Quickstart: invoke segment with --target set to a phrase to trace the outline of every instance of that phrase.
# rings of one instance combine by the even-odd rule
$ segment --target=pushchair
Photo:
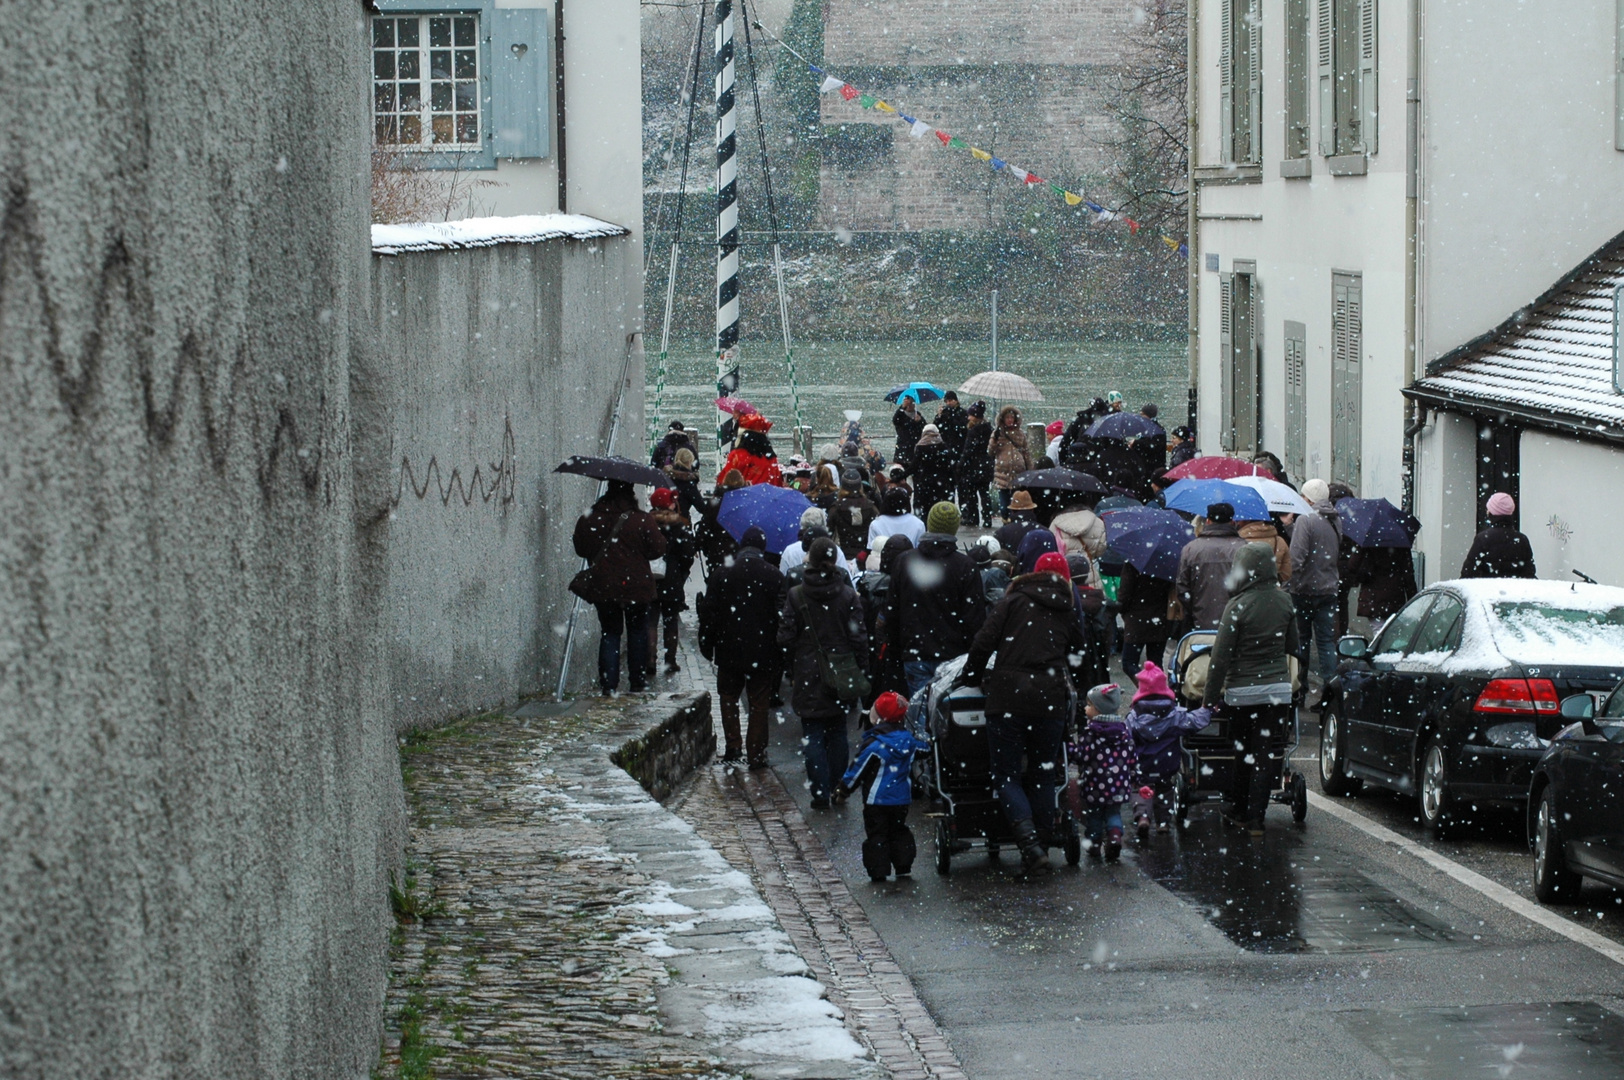
[[[1183,739],[1183,764],[1175,788],[1178,827],[1187,828],[1191,809],[1198,803],[1222,800],[1230,789],[1239,753],[1222,710],[1216,710],[1211,724],[1200,732],[1187,733]],[[1215,630],[1192,631],[1179,640],[1169,675],[1169,685],[1184,703],[1192,707],[1199,705],[1206,687],[1211,650],[1218,634]],[[1299,719],[1293,708],[1290,729],[1276,736],[1274,749],[1282,755],[1282,787],[1271,793],[1270,802],[1289,806],[1295,822],[1301,823],[1307,815],[1307,778],[1292,766],[1292,757],[1299,743]],[[1299,687],[1300,665],[1294,656],[1289,661],[1293,688]]]
[[[943,876],[950,873],[952,856],[972,850],[974,840],[983,840],[989,860],[996,860],[1003,845],[1014,845],[1014,837],[992,787],[984,695],[980,687],[952,687],[967,658],[962,656],[941,664],[931,684],[919,692],[921,708],[913,710],[925,731],[915,731],[930,742],[930,754],[916,759],[915,790],[926,794],[935,823],[936,871]],[[1065,796],[1068,767],[1063,747],[1060,777],[1055,789],[1054,843],[1062,848],[1068,865],[1077,866],[1081,858],[1081,840],[1076,819]]]

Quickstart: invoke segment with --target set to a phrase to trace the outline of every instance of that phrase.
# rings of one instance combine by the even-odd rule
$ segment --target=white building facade
[[[1464,496],[1438,478],[1415,487],[1408,456],[1440,463],[1455,453],[1476,457],[1475,420],[1468,438],[1402,396],[1428,363],[1499,325],[1624,228],[1624,1],[1575,0],[1554,17],[1508,0],[1192,0],[1192,374],[1201,444],[1208,453],[1274,452],[1295,481],[1314,476],[1345,481],[1363,496],[1411,502],[1425,525],[1419,542],[1428,579],[1451,575],[1471,540],[1476,485]]]

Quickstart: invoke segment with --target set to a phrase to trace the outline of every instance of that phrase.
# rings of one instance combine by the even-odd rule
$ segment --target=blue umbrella
[[[752,526],[760,527],[767,535],[767,551],[779,553],[799,538],[800,515],[813,504],[800,492],[767,484],[759,484],[731,490],[724,495],[718,513],[718,522],[736,540],[741,540],[746,530]]]
[[[927,382],[914,381],[907,384],[894,386],[885,396],[886,402],[899,403],[902,397],[911,397],[918,403],[940,400],[943,396],[943,392],[935,386]]]
[[[1270,519],[1267,504],[1259,492],[1253,489],[1219,480],[1184,479],[1176,482],[1166,490],[1164,502],[1168,508],[1204,516],[1209,506],[1216,503],[1227,503],[1234,508],[1236,521],[1266,521]]]
[[[1108,414],[1096,421],[1085,431],[1089,437],[1112,438],[1125,440],[1144,438],[1164,434],[1163,430],[1157,422],[1139,414],[1122,412]]]
[[[1174,512],[1152,507],[1140,507],[1109,511],[1102,516],[1110,548],[1120,553],[1125,561],[1147,576],[1168,581],[1176,579],[1180,555],[1185,545],[1195,538],[1194,529]]]
[[[1373,499],[1344,498],[1337,502],[1336,507],[1344,535],[1354,543],[1363,547],[1410,548],[1422,525],[1416,518],[1392,504],[1385,498]]]

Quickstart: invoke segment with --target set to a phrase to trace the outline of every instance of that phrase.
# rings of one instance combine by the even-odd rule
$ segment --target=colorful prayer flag
[[[859,102],[860,106],[866,109],[872,108],[875,106],[877,99],[870,95],[866,94],[862,94],[859,98]]]
[[[944,147],[951,145],[953,137],[944,131],[938,130],[934,133]]]
[[[876,101],[875,106],[878,110],[890,113],[896,113],[897,110],[883,100]]]
[[[1130,230],[1130,235],[1136,235],[1140,228],[1140,223],[1130,218],[1126,219]]]
[[[1006,168],[1007,163],[1001,159],[994,156],[990,160],[991,167],[995,170],[1001,170]]]
[[[1025,178],[1026,183],[1030,185],[1040,184],[1046,182],[1034,174],[1028,173]]]
[[[859,92],[853,87],[848,84],[842,83],[840,87],[840,92],[842,97],[849,101],[859,97]]]
[[[985,161],[991,160],[991,154],[978,148],[971,147],[971,152],[978,160]]]
[[[1015,166],[1008,166],[1008,171],[1020,180],[1025,181],[1029,175],[1025,170]]]
[[[824,79],[820,85],[819,92],[824,93],[842,88],[845,84],[840,79],[830,76]]]
[[[1069,191],[1065,191],[1064,197],[1067,204],[1074,207],[1083,202],[1082,197]]]
[[[923,121],[915,120],[910,120],[910,136],[916,138],[921,138],[930,133],[930,126]]]
[[[968,149],[968,145],[961,139],[955,136],[953,136],[946,145],[952,148]]]
[[[1169,236],[1163,235],[1161,238],[1162,242],[1172,249],[1177,250],[1179,243]]]

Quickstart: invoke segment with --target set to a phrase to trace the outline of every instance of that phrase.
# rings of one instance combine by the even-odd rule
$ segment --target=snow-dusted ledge
[[[481,217],[441,223],[375,224],[371,226],[372,251],[378,255],[396,255],[402,253],[484,247],[508,243],[536,243],[559,239],[584,240],[628,235],[629,229],[588,216],[571,214],[548,214],[504,217]]]

